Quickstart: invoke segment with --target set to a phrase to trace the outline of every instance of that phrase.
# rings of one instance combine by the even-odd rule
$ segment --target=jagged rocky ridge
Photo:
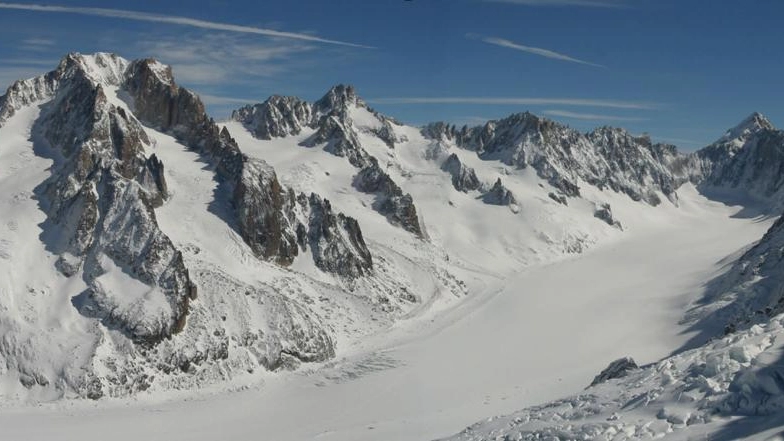
[[[90,264],[83,273],[92,289],[85,297],[84,309],[117,325],[138,340],[156,341],[183,327],[189,299],[195,298],[196,289],[189,279],[180,254],[156,225],[154,208],[161,205],[167,193],[162,164],[153,154],[147,159],[143,148],[151,144],[138,121],[173,135],[201,153],[213,163],[219,176],[230,187],[240,233],[258,256],[285,265],[290,264],[298,253],[297,230],[342,228],[350,223],[351,229],[327,238],[347,242],[331,246],[334,252],[356,252],[361,265],[343,269],[323,259],[316,259],[322,269],[350,277],[360,276],[359,266],[370,271],[371,261],[356,222],[336,222],[331,211],[319,218],[328,225],[318,225],[311,220],[300,225],[295,216],[294,195],[281,187],[272,168],[243,154],[226,130],[220,131],[196,95],[176,85],[170,69],[151,59],[128,62],[114,55],[100,54],[93,59],[99,69],[93,68],[91,60],[73,53],[64,58],[57,70],[36,79],[15,83],[3,98],[2,115],[12,115],[15,108],[46,96],[54,96],[37,123],[45,141],[65,157],[45,189],[51,218],[67,239],[53,245],[54,251],[62,256],[57,265],[66,276],[76,275],[86,258]],[[134,323],[133,312],[118,309],[112,293],[105,292],[94,281],[102,272],[99,260],[104,254],[143,282],[163,289],[171,305],[171,313],[153,323]],[[135,117],[108,102],[102,83],[126,90],[132,99]],[[337,256],[341,261],[354,262],[353,256]]]
[[[56,268],[64,277],[82,279],[87,289],[72,298],[70,303],[85,317],[98,320],[104,327],[88,330],[95,345],[107,348],[85,360],[70,356],[60,368],[36,364],[36,343],[19,333],[21,324],[8,320],[3,327],[8,332],[0,346],[0,373],[15,372],[24,387],[52,388],[60,393],[92,398],[132,393],[150,387],[157,373],[166,376],[169,387],[207,381],[178,379],[176,372],[195,373],[195,365],[213,365],[214,369],[199,368],[200,375],[226,376],[230,370],[250,370],[257,365],[270,369],[293,367],[302,362],[323,361],[335,355],[335,344],[325,323],[307,309],[269,287],[250,286],[215,268],[199,268],[195,279],[182,254],[157,224],[156,209],[166,202],[168,190],[162,161],[148,151],[153,144],[142,124],[170,134],[200,154],[212,166],[233,210],[235,221],[228,220],[257,257],[287,266],[301,251],[309,251],[317,267],[352,282],[373,272],[373,260],[365,243],[357,221],[333,210],[328,201],[316,195],[298,195],[280,185],[272,167],[244,155],[226,130],[221,130],[207,115],[197,95],[175,84],[170,68],[150,59],[129,62],[113,54],[68,54],[55,70],[39,77],[14,83],[0,99],[0,127],[26,106],[42,107],[32,130],[36,155],[52,158],[51,177],[34,190],[47,217],[41,238],[49,251],[57,256]],[[192,305],[197,295],[197,280],[226,290],[202,292],[205,304]],[[111,281],[118,276],[135,281],[124,290]],[[229,332],[220,325],[240,310],[249,317],[233,317]],[[206,304],[229,305],[230,312],[204,309]],[[252,327],[255,322],[265,323],[263,329]],[[127,105],[115,104],[122,97]],[[112,333],[120,332],[128,342]]]
[[[440,150],[443,154],[431,154],[452,177],[454,187],[459,191],[488,190],[472,168],[465,166],[454,152],[449,152],[449,144],[474,152],[483,160],[495,160],[519,168],[532,167],[540,177],[547,180],[556,190],[550,198],[565,205],[568,197],[581,197],[580,186],[585,184],[626,194],[635,201],[643,201],[654,206],[661,203],[659,193],[677,205],[677,188],[687,182],[692,182],[705,192],[738,191],[770,201],[777,200],[774,211],[783,206],[782,179],[778,174],[784,143],[784,132],[776,129],[759,113],[752,114],[715,143],[693,153],[681,153],[672,145],[652,142],[647,135],[635,136],[620,128],[600,127],[588,133],[582,133],[556,122],[525,112],[487,123],[482,126],[461,128],[440,122],[424,126],[420,132],[432,142],[446,144]],[[336,155],[346,157],[357,169],[376,168],[363,174],[385,173],[360,145],[348,106],[368,108],[351,86],[336,86],[313,105],[294,97],[273,96],[263,103],[244,107],[234,112],[232,118],[240,122],[260,140],[299,134],[306,127],[316,132],[302,143],[306,146],[320,146]],[[373,133],[391,147],[395,146],[394,120],[369,109],[383,124]],[[412,216],[400,224],[412,232],[419,231]],[[403,209],[396,205],[396,209],[384,213],[416,212],[414,207]],[[391,221],[402,222],[393,215]]]
[[[666,165],[678,156],[674,146],[652,143],[648,137],[635,137],[621,129],[602,127],[586,135],[557,123],[526,112],[513,115],[502,120],[490,121],[483,126],[458,128],[445,123],[433,123],[423,128],[422,134],[433,140],[451,142],[461,148],[473,151],[481,158],[487,160],[498,160],[508,165],[523,168],[530,166],[544,179],[566,196],[575,197],[580,195],[578,182],[582,181],[590,185],[625,193],[635,200],[642,200],[652,205],[656,205],[661,202],[655,193],[660,192],[675,201],[674,191],[685,179],[675,174]]]
[[[677,188],[686,182],[692,182],[705,192],[720,189],[739,190],[770,201],[776,200],[773,212],[782,206],[782,178],[780,173],[784,148],[784,132],[776,129],[759,113],[752,114],[715,143],[691,154],[680,153],[673,145],[652,143],[648,136],[634,136],[620,128],[602,127],[585,134],[560,124],[525,112],[495,121],[490,121],[482,126],[461,128],[441,122],[427,125],[422,130],[423,135],[438,142],[447,142],[474,152],[482,159],[495,160],[520,168],[531,167],[558,190],[558,196],[576,197],[580,195],[579,182],[624,193],[633,199],[656,205],[661,202],[656,193],[664,194],[672,203],[677,203]]]
[[[48,96],[53,98],[44,107],[34,129],[40,136],[39,145],[48,147],[56,161],[50,179],[39,188],[42,204],[49,215],[50,222],[45,231],[48,246],[59,256],[58,268],[65,276],[73,276],[80,272],[89,289],[80,296],[80,310],[85,314],[97,317],[109,326],[116,326],[137,342],[154,343],[182,329],[188,312],[188,304],[196,295],[196,288],[190,279],[180,253],[156,225],[154,208],[161,205],[167,193],[162,163],[153,155],[145,157],[144,150],[149,141],[139,123],[122,109],[109,103],[103,84],[115,85],[121,81],[126,62],[116,56],[100,55],[94,61],[109,77],[99,79],[77,54],[64,57],[56,70],[40,78],[14,83],[2,100],[2,114],[12,116],[18,107]],[[113,265],[119,266],[138,280],[157,288],[164,301],[162,305],[138,299],[129,303],[120,293],[102,284],[100,278]]]
[[[393,127],[395,121],[370,109],[357,95],[352,86],[339,85],[332,88],[320,99],[312,104],[294,97],[272,96],[263,103],[245,106],[233,112],[232,119],[241,122],[256,138],[266,140],[274,138],[300,134],[304,128],[314,129],[315,133],[303,141],[302,145],[308,147],[322,146],[324,150],[340,157],[345,157],[359,171],[354,180],[357,190],[376,195],[374,209],[385,216],[393,223],[418,236],[422,236],[422,227],[418,218],[413,198],[402,190],[382,168],[377,158],[373,157],[362,147],[350,114],[351,107],[366,109],[379,119],[381,126],[370,130],[390,148],[394,148],[397,139]]]
[[[241,235],[259,257],[271,259],[283,265],[289,265],[298,254],[297,239],[298,231],[311,228],[310,223],[300,224],[293,215],[293,195],[281,186],[273,169],[261,160],[253,159],[241,153],[236,143],[225,129],[220,130],[213,120],[209,118],[200,99],[193,93],[176,85],[169,69],[158,67],[155,60],[137,60],[130,65],[127,83],[127,89],[134,102],[135,110],[140,120],[164,132],[171,133],[185,144],[198,151],[214,165],[217,173],[232,195],[232,203]],[[338,269],[322,260],[317,260],[317,264],[325,270],[348,276],[357,276],[356,270]],[[353,230],[345,232],[349,242],[364,248],[364,241],[356,225]],[[341,243],[336,249],[347,251],[354,248]],[[331,235],[331,240],[344,240],[344,235]]]

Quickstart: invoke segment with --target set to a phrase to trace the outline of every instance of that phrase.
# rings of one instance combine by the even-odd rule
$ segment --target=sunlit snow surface
[[[240,392],[220,392],[224,386],[197,391],[140,393],[134,399],[52,403],[31,407],[17,405],[0,409],[0,439],[113,439],[212,440],[216,439],[335,440],[420,440],[448,436],[481,419],[569,396],[585,387],[611,360],[629,355],[642,364],[656,362],[690,339],[680,321],[689,303],[700,297],[702,284],[723,270],[727,257],[760,238],[772,221],[732,217],[739,209],[706,200],[689,186],[679,188],[680,204],[649,207],[621,195],[582,185],[585,200],[571,200],[566,207],[547,198],[547,185],[530,170],[511,170],[496,161],[482,161],[470,152],[456,151],[462,161],[475,168],[481,180],[492,183],[499,176],[515,194],[521,208],[516,215],[507,207],[483,205],[477,194],[454,191],[449,178],[428,155],[431,146],[414,128],[396,127],[404,141],[391,150],[377,139],[362,135],[363,146],[383,164],[396,182],[413,196],[430,242],[421,242],[369,208],[371,198],[355,191],[350,184],[356,170],[346,161],[321,150],[297,145],[309,134],[275,141],[257,141],[237,123],[225,124],[246,154],[264,159],[276,168],[282,182],[300,191],[317,191],[341,211],[358,219],[371,252],[390,262],[385,267],[415,287],[422,303],[396,324],[376,323],[349,298],[335,302],[328,314],[339,339],[337,360],[288,373],[245,375],[229,385],[248,389]],[[220,190],[203,162],[168,136],[148,130],[157,145],[151,150],[163,160],[172,197],[156,214],[162,229],[181,249],[198,280],[199,270],[220,266],[245,283],[273,283],[305,276],[313,282],[325,278],[306,257],[295,261],[291,278],[279,278],[284,271],[257,261],[221,217]],[[14,155],[34,161],[16,174],[0,169],[0,179],[7,179],[0,205],[22,200],[16,227],[0,225],[0,265],[10,259],[30,259],[37,277],[22,274],[5,289],[20,292],[26,280],[47,280],[41,289],[71,282],[56,273],[45,250],[39,250],[36,224],[45,218],[27,192],[45,179],[47,162],[33,155],[24,136],[3,138],[3,129],[15,134],[24,132],[10,123],[0,130],[0,155]],[[31,317],[30,332],[44,326],[90,326],[65,299],[52,317]],[[448,271],[467,283],[468,295],[461,297],[437,289],[444,283],[435,276]],[[609,202],[624,231],[612,228],[593,217],[593,202]],[[772,348],[762,335],[773,330],[749,337],[749,352]],[[639,416],[655,426],[654,435],[673,429],[650,412]],[[357,108],[353,116],[357,126],[373,127],[374,117]],[[503,418],[479,427],[476,433],[489,433],[509,421]],[[24,313],[27,297],[11,305],[14,316]],[[23,128],[34,116],[32,112],[13,120]],[[302,287],[318,299],[317,283]],[[698,358],[711,351],[710,347],[689,357]],[[205,294],[201,302],[219,302]]]

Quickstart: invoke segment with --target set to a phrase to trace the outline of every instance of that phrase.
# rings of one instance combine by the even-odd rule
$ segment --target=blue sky
[[[331,85],[350,82],[375,109],[414,125],[436,120],[473,124],[526,110],[587,130],[604,124],[624,127],[635,133],[649,132],[656,140],[672,142],[687,151],[707,144],[755,110],[766,114],[774,124],[784,121],[784,59],[783,2],[775,0],[353,0],[111,1],[88,1],[48,3],[0,3],[0,84],[51,70],[66,52],[114,51],[127,58],[153,56],[173,66],[178,82],[201,93],[211,113],[220,119],[244,102],[260,101],[272,94],[296,95],[311,100],[319,98]]]

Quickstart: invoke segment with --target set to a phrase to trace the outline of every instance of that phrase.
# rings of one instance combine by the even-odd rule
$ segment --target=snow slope
[[[54,264],[56,256],[47,249],[42,237],[46,215],[41,209],[38,198],[39,185],[47,179],[52,160],[46,158],[49,152],[33,152],[33,124],[39,113],[38,105],[33,105],[16,112],[0,129],[0,163],[5,164],[0,170],[0,187],[4,190],[0,195],[0,275],[0,299],[0,342],[7,357],[0,355],[0,378],[2,382],[0,401],[14,398],[18,395],[28,396],[29,392],[15,377],[31,384],[39,384],[64,372],[66,378],[79,376],[81,364],[90,357],[94,346],[101,337],[101,332],[93,322],[80,315],[71,304],[71,297],[84,290],[85,286],[80,278],[67,278],[56,271]],[[33,398],[44,400],[58,398],[46,389]]]
[[[117,439],[254,439],[299,440],[310,439],[361,440],[430,439],[456,432],[479,417],[507,413],[524,406],[555,399],[586,387],[596,373],[614,358],[631,354],[640,363],[654,362],[688,339],[678,322],[686,302],[698,298],[702,283],[723,269],[721,260],[759,237],[771,221],[730,217],[739,209],[707,201],[691,190],[681,192],[681,209],[633,234],[555,264],[537,264],[507,280],[488,281],[485,289],[476,292],[460,306],[391,329],[383,337],[364,341],[353,355],[321,368],[267,378],[263,386],[238,393],[213,395],[185,401],[175,395],[168,400],[142,395],[135,400],[102,402],[99,406],[88,403],[63,403],[30,409],[4,409],[0,414],[0,424],[11,439],[24,436],[28,439],[45,439],[62,434],[89,441],[111,430]]]

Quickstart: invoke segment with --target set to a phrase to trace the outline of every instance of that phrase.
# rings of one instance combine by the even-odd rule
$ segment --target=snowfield
[[[688,302],[699,298],[702,284],[724,269],[726,258],[757,240],[769,226],[772,220],[731,217],[739,208],[708,201],[689,188],[680,190],[681,206],[612,242],[555,263],[534,265],[506,280],[493,279],[458,306],[399,323],[382,336],[356,343],[349,355],[319,368],[264,377],[264,382],[240,392],[138,396],[132,400],[52,403],[28,408],[4,408],[0,414],[0,424],[7,439],[102,439],[109,431],[116,440],[156,439],[167,440],[259,439],[410,440],[434,439],[456,432],[479,418],[511,413],[517,409],[564,397],[587,386],[593,377],[613,359],[631,355],[639,364],[654,363],[689,340],[679,322]]]

